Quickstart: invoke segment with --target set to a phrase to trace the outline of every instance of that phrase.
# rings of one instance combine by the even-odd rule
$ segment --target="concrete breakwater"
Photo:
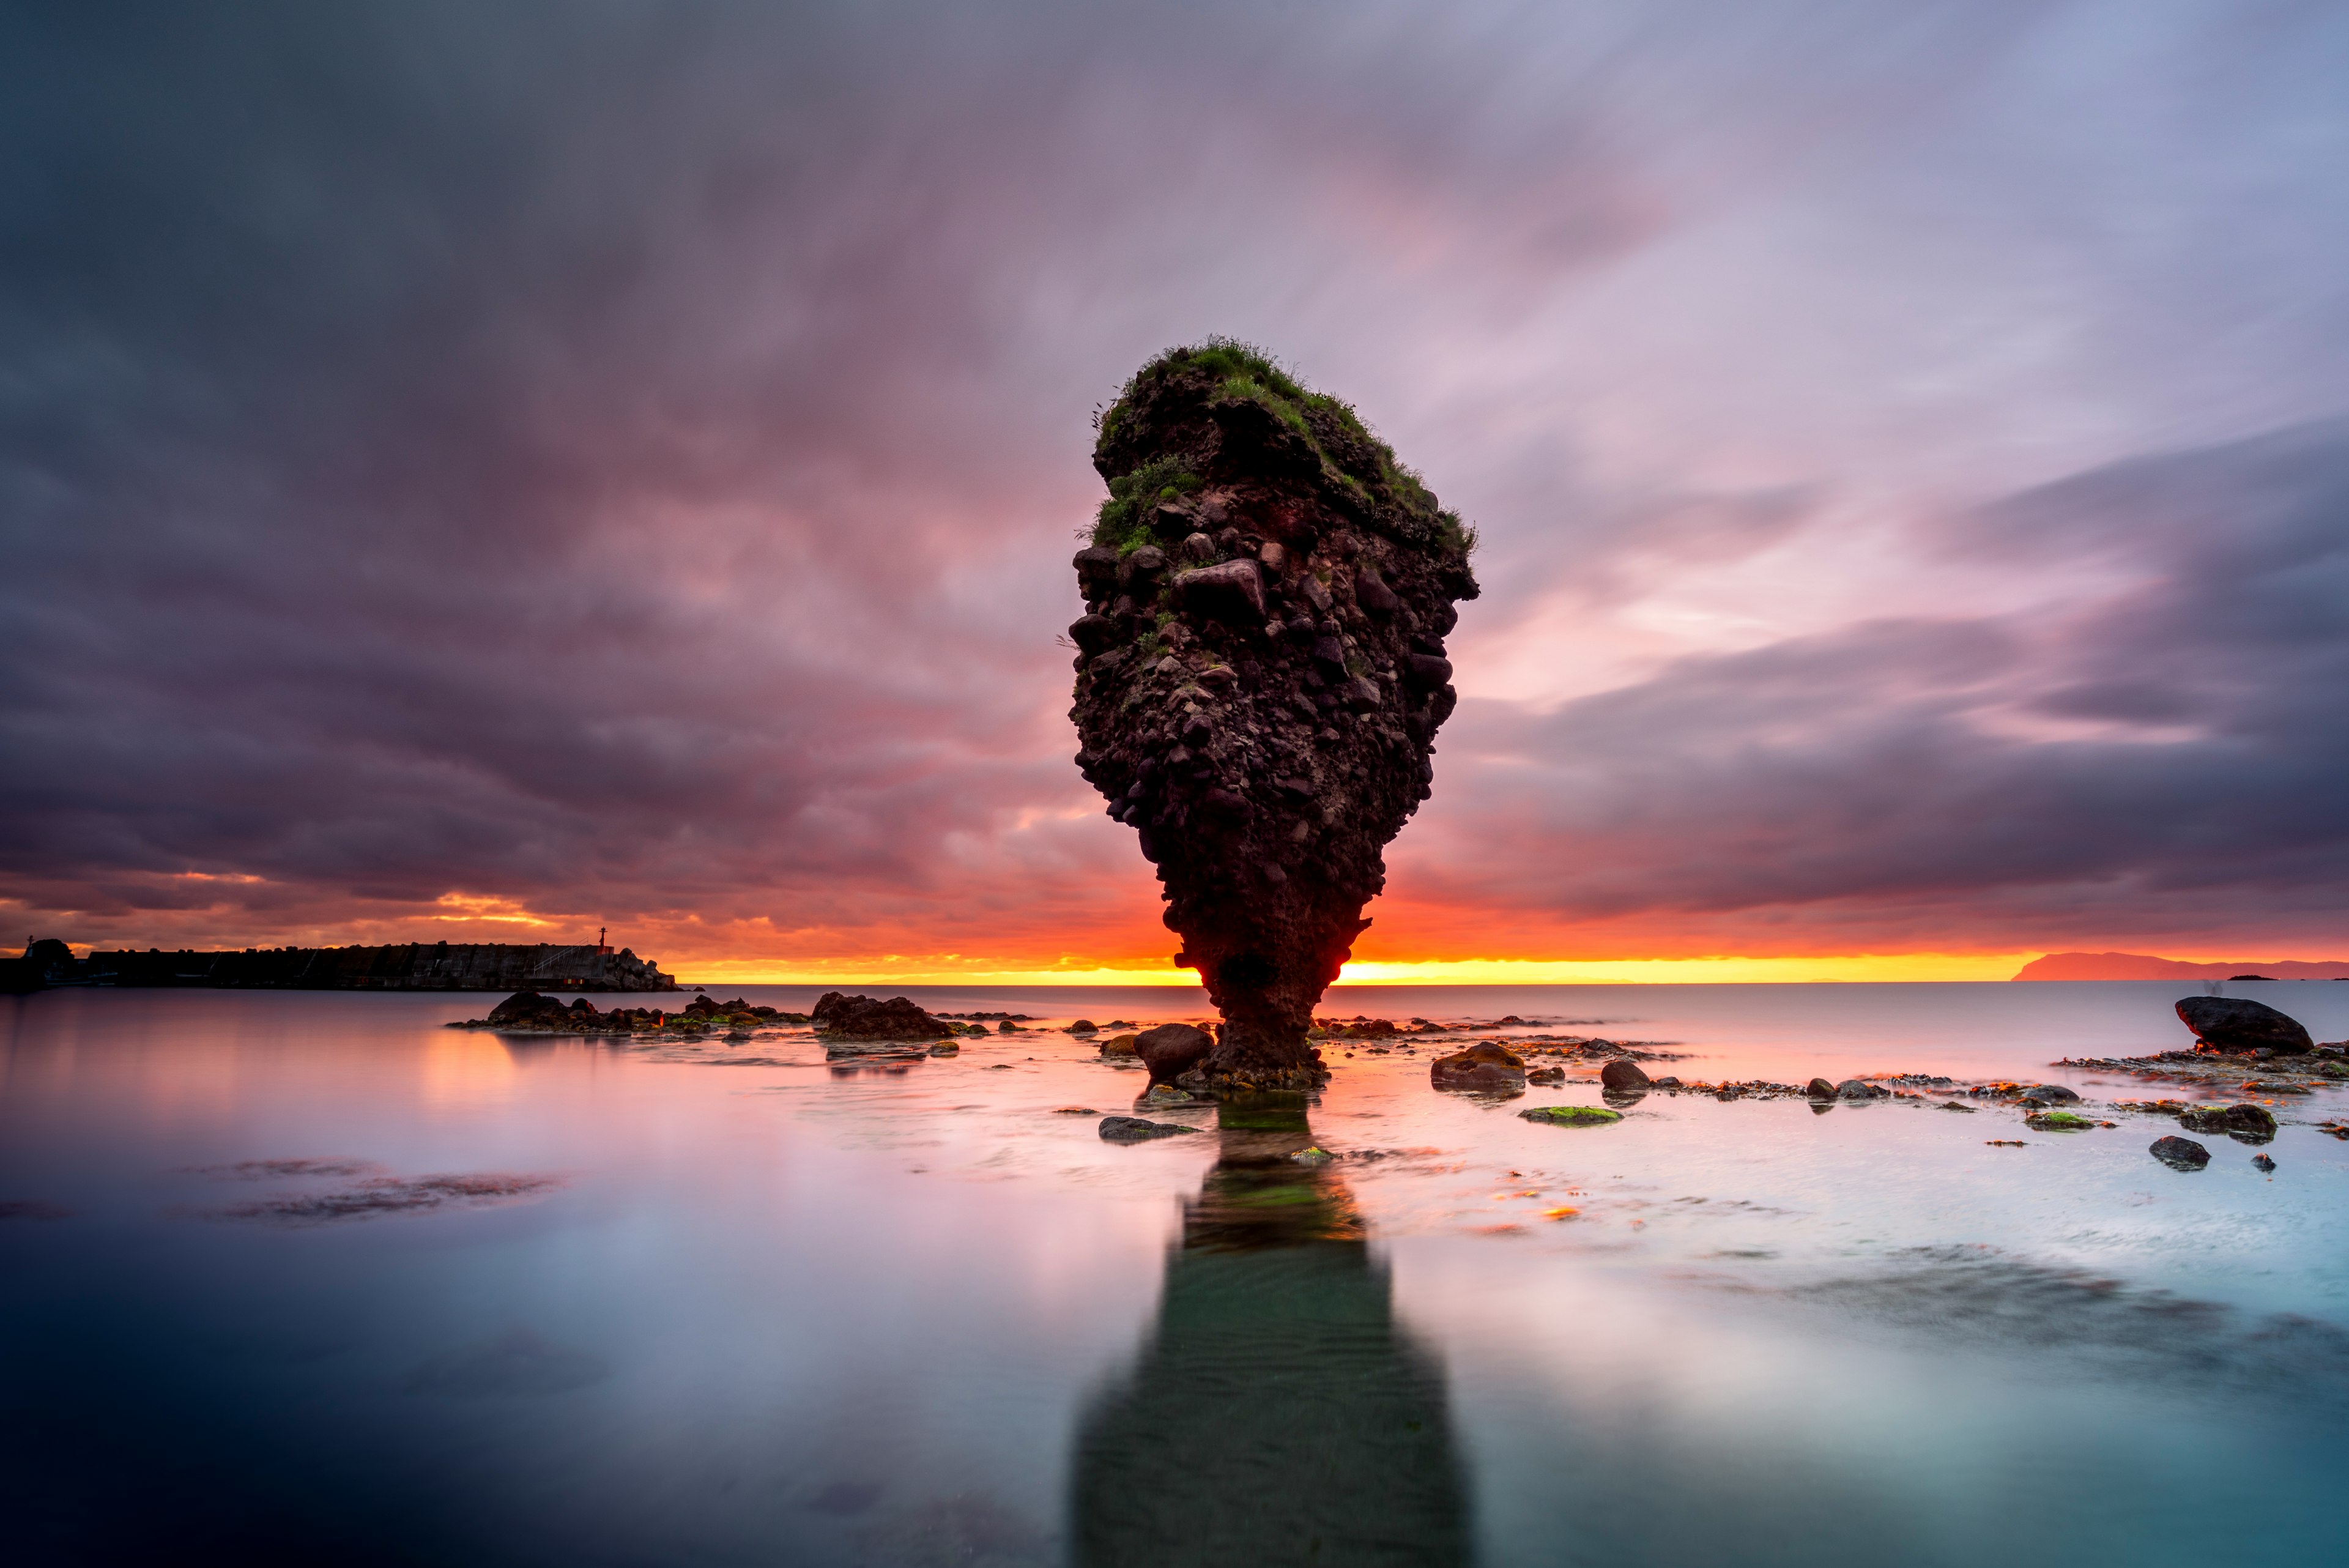
[[[246,989],[402,991],[513,991],[554,989],[601,992],[675,992],[681,987],[654,961],[600,944],[543,944],[419,943],[336,948],[286,948],[216,951],[145,950],[94,952],[76,961],[63,942],[35,941],[14,965],[31,984],[11,989],[67,984],[134,987],[204,987]]]

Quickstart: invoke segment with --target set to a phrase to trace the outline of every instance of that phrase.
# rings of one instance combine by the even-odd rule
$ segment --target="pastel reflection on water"
[[[1181,1240],[1171,1251],[1152,1336],[1132,1376],[1092,1409],[1081,1436],[1072,1487],[1074,1560],[1088,1568],[1237,1563],[1448,1564],[1470,1560],[1467,1508],[1439,1363],[1396,1322],[1387,1266],[1371,1252],[1363,1219],[1335,1163],[1315,1148],[1302,1094],[1226,1102],[1218,1107],[1218,1159],[1185,1209]]]

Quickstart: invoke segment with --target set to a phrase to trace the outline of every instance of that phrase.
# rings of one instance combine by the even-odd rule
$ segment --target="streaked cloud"
[[[1085,415],[1151,349],[1216,330],[1258,338],[1350,399],[1484,529],[1486,592],[1454,640],[1464,701],[1366,949],[1383,959],[2338,944],[2344,635],[2349,248],[2349,25],[2330,6],[1949,5],[1520,7],[247,7],[233,18],[85,6],[0,23],[0,895],[38,930],[140,945],[402,936],[611,924],[640,949],[736,962],[1073,968],[1164,961],[1147,868],[1067,765],[1067,553],[1096,495]]]

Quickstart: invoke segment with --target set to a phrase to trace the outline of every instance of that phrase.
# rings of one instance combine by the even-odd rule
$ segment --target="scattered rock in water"
[[[2021,1098],[2044,1104],[2072,1104],[2080,1102],[2082,1096],[2066,1086],[2058,1085],[2040,1085],[2023,1091]]]
[[[932,1057],[949,1057],[958,1055],[961,1047],[953,1042],[943,1042],[928,1046],[926,1054]]]
[[[2046,1110],[2026,1116],[2025,1125],[2036,1131],[2074,1132],[2093,1129],[2100,1125],[2109,1127],[2110,1123],[2102,1124],[2069,1112],[2058,1110]]]
[[[1099,1126],[1099,1137],[1104,1140],[1118,1142],[1136,1142],[1195,1133],[1197,1129],[1175,1124],[1159,1123],[1138,1117],[1112,1115],[1103,1117]]]
[[[2176,1012],[2206,1048],[2227,1052],[2252,1051],[2265,1048],[2291,1055],[2313,1051],[2315,1044],[2305,1027],[2281,1011],[2250,999],[2203,996],[2185,998],[2175,1004]]]
[[[1091,1020],[1080,1018],[1067,1026],[1066,1032],[1072,1035],[1090,1034],[1097,1032],[1097,1027]]]
[[[1392,1020],[1359,1017],[1352,1020],[1317,1020],[1315,1027],[1325,1034],[1336,1038],[1384,1039],[1395,1036],[1401,1033]]]
[[[1053,1114],[1068,1116],[1090,1116],[1097,1114],[1092,1107],[1078,1106],[1061,1106],[1056,1107]]]
[[[1682,1081],[1675,1075],[1662,1075],[1652,1080],[1653,1086],[1659,1089],[1678,1090],[1683,1086]]]
[[[1953,1100],[1940,1103],[1936,1108],[1947,1111],[1953,1111],[1967,1114],[1976,1114],[1978,1108]]]
[[[2200,1170],[2209,1163],[2210,1154],[2203,1145],[2191,1139],[2169,1135],[2157,1140],[2149,1147],[2148,1152],[2157,1159],[2174,1169],[2184,1171]]]
[[[1837,1096],[1837,1085],[1821,1076],[1816,1076],[1806,1085],[1806,1091],[1810,1097],[1825,1100],[1832,1100]]]
[[[1132,1033],[1127,1033],[1103,1038],[1098,1044],[1099,1053],[1103,1058],[1136,1056],[1138,1034]]]
[[[1153,1083],[1170,1083],[1199,1065],[1208,1056],[1216,1041],[1206,1030],[1174,1022],[1158,1026],[1135,1036],[1135,1053],[1148,1068]]]
[[[1863,1080],[1853,1079],[1844,1081],[1835,1086],[1836,1098],[1847,1101],[1868,1101],[1890,1097],[1891,1091]]]
[[[568,1011],[558,999],[533,992],[525,991],[513,993],[492,1008],[488,1015],[488,1023],[492,1025],[535,1022],[542,1013]]]
[[[830,992],[819,1000],[810,1016],[818,1033],[854,1039],[923,1040],[956,1036],[957,1028],[931,1015],[903,995],[882,1001],[864,996],[850,996]]]
[[[1566,1080],[1566,1074],[1563,1066],[1552,1066],[1530,1069],[1526,1075],[1526,1081],[1529,1085],[1561,1085]]]
[[[1530,1108],[1518,1113],[1522,1119],[1549,1125],[1568,1127],[1595,1127],[1613,1124],[1623,1119],[1622,1113],[1615,1110],[1591,1106],[1554,1106]]]
[[[847,1071],[852,1072],[858,1064],[910,1064],[928,1060],[928,1052],[917,1045],[854,1041],[835,1041],[825,1044],[826,1061],[848,1064]]]
[[[1992,1139],[1985,1141],[1987,1147],[2027,1147],[2027,1140],[2011,1139]]]
[[[2278,1124],[2273,1115],[2263,1106],[2246,1103],[2224,1106],[2209,1106],[2190,1107],[2178,1114],[2179,1125],[2188,1131],[2225,1134],[2242,1141],[2268,1141],[2275,1137]]]
[[[1117,820],[1134,828],[1164,888],[1164,922],[1185,940],[1175,962],[1195,969],[1226,1023],[1197,1070],[1210,1085],[1311,1087],[1329,1075],[1309,1045],[1313,1010],[1365,925],[1361,909],[1385,884],[1381,850],[1433,790],[1432,740],[1457,702],[1444,642],[1458,620],[1454,601],[1476,597],[1465,530],[1340,401],[1309,392],[1254,349],[1215,340],[1162,354],[1142,368],[1101,418],[1093,463],[1111,486],[1091,544],[1073,561],[1088,611],[1076,624],[1078,765]]]
[[[1433,1086],[1441,1091],[1493,1094],[1522,1094],[1527,1082],[1524,1059],[1506,1047],[1492,1042],[1484,1042],[1431,1062],[1430,1076]]]
[[[2253,1156],[2251,1162],[2255,1168],[2266,1172],[2271,1172],[2277,1168],[2277,1163],[2270,1157],[2262,1153]]]
[[[1600,1082],[1605,1088],[1620,1092],[1645,1090],[1651,1086],[1651,1080],[1636,1063],[1623,1058],[1608,1061],[1601,1068]]]
[[[1319,1166],[1330,1163],[1337,1158],[1330,1152],[1314,1146],[1309,1146],[1288,1157],[1294,1162],[1310,1166]]]

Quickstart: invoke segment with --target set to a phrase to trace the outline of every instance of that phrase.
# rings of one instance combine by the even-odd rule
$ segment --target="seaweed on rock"
[[[1074,625],[1078,764],[1117,820],[1133,826],[1164,888],[1165,923],[1185,940],[1174,962],[1197,970],[1224,1022],[1214,1048],[1194,1071],[1206,1085],[1306,1085],[1326,1075],[1309,1040],[1312,1010],[1367,923],[1360,911],[1384,886],[1382,849],[1432,791],[1433,737],[1456,703],[1444,640],[1457,622],[1454,602],[1478,594],[1468,559],[1475,535],[1339,400],[1308,390],[1257,349],[1218,338],[1163,353],[1143,367],[1100,418],[1094,463],[1112,493],[1074,565],[1088,609]]]

